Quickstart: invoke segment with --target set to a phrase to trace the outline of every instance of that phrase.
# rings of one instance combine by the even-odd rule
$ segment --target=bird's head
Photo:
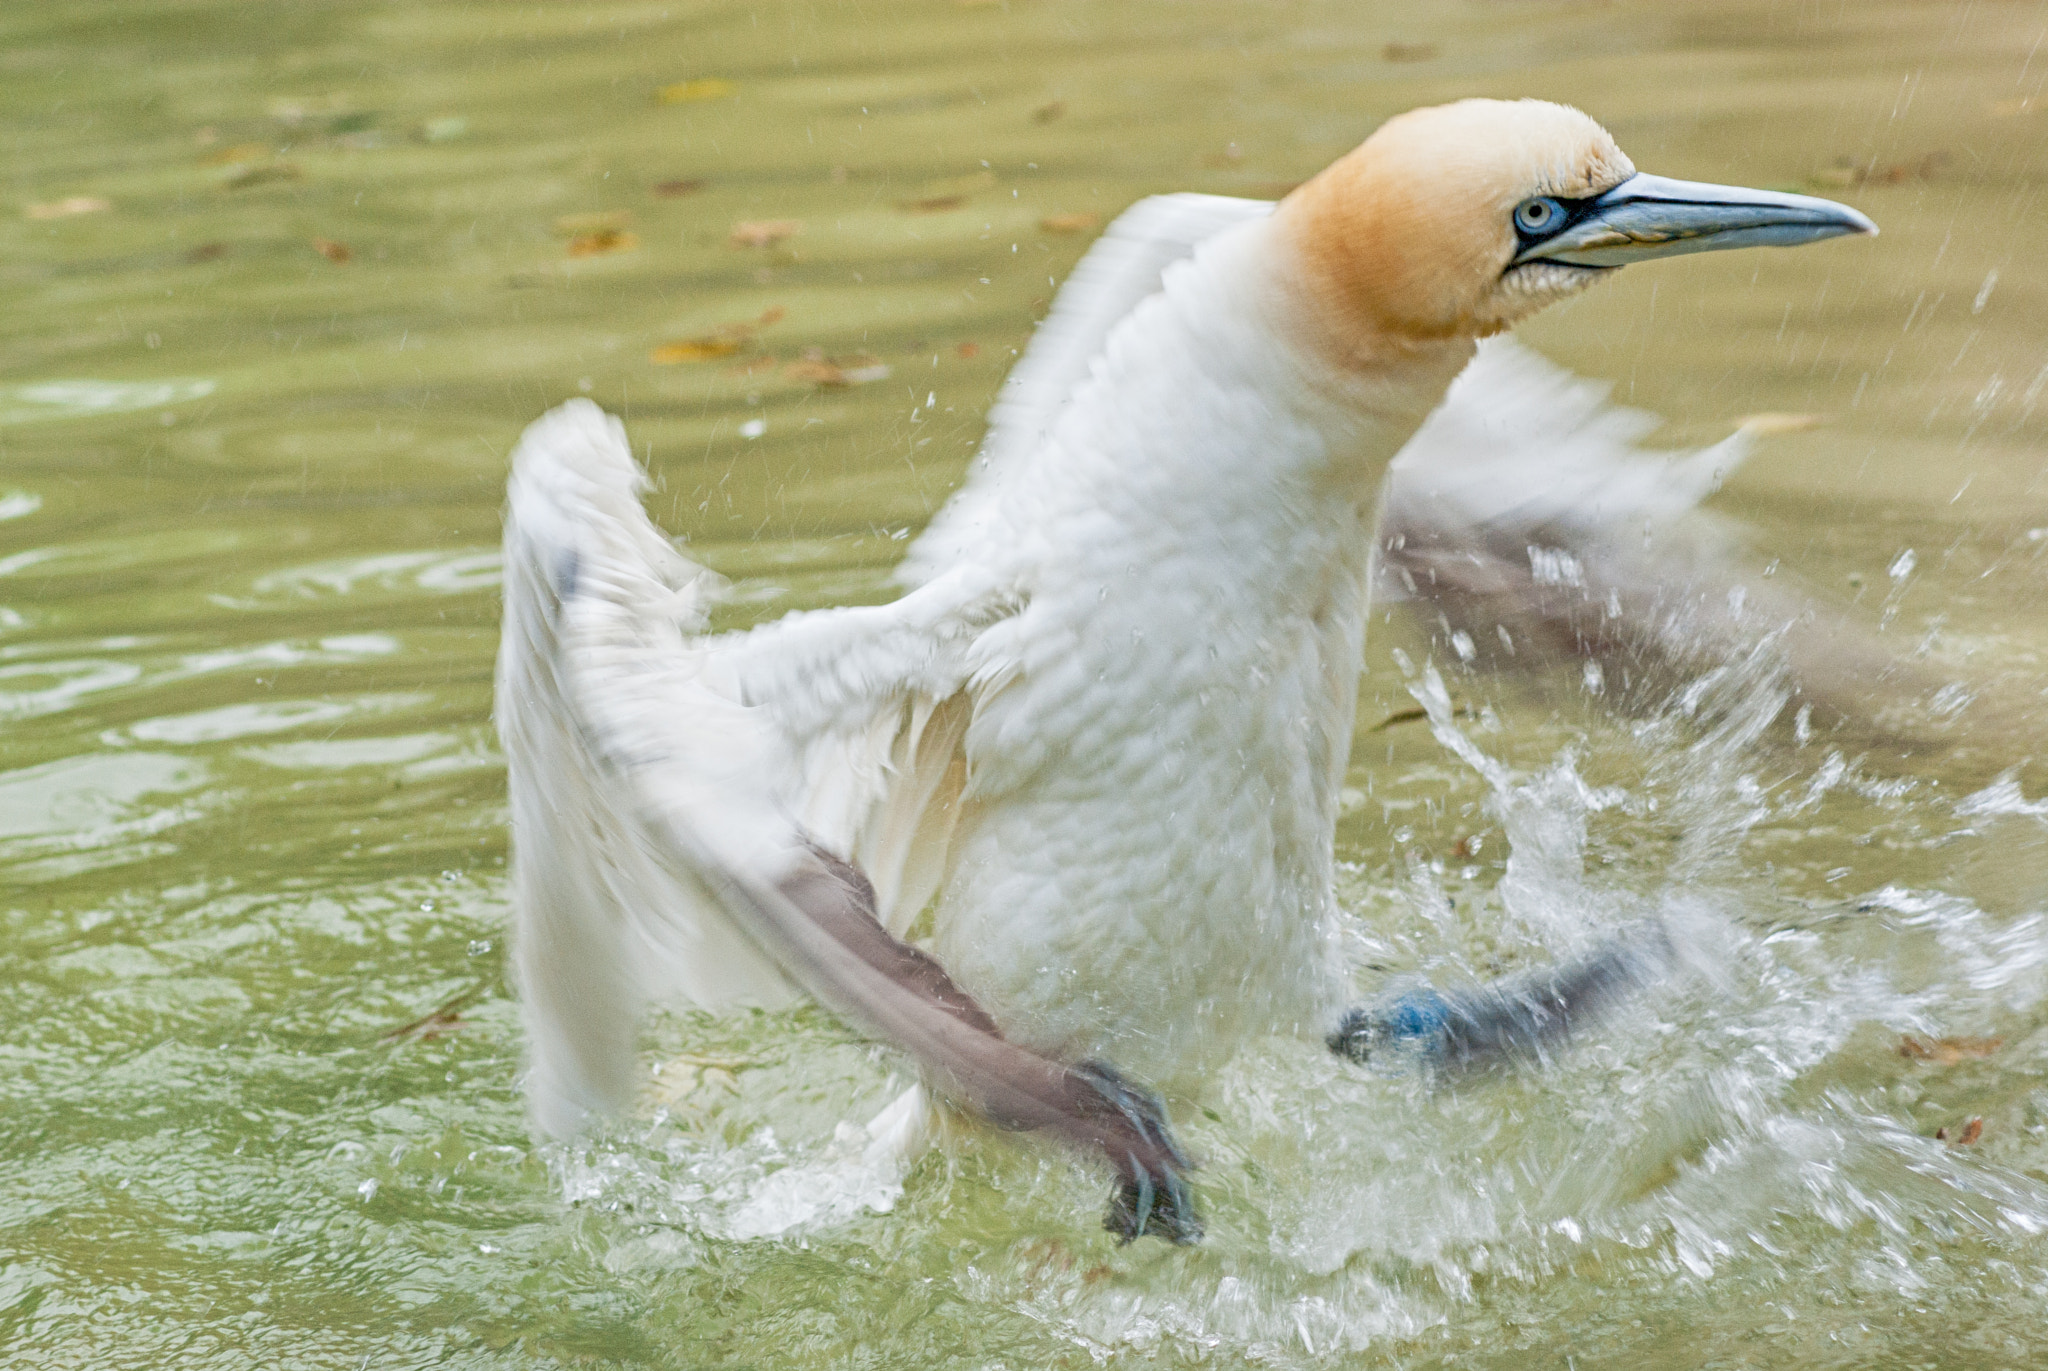
[[[1543,101],[1471,99],[1399,115],[1284,201],[1278,216],[1298,248],[1307,288],[1366,345],[1475,338],[1497,333],[1625,264],[1659,257],[1753,245],[1793,245],[1846,234],[1877,232],[1870,220],[1846,206],[1808,196],[1673,180],[1639,173],[1603,127],[1576,109]]]

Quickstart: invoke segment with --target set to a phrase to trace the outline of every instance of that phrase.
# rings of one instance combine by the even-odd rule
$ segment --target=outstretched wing
[[[678,554],[648,521],[638,502],[646,483],[616,422],[581,400],[557,409],[530,428],[515,455],[506,519],[504,631],[498,664],[497,721],[507,755],[513,830],[514,968],[528,1015],[535,1115],[549,1132],[570,1132],[585,1111],[618,1107],[634,1088],[634,1030],[644,1002],[678,995],[701,1007],[787,1004],[803,982],[739,891],[769,890],[814,865],[813,846],[874,860],[889,889],[882,913],[929,897],[939,867],[924,810],[937,802],[964,722],[956,648],[976,616],[947,585],[884,607],[805,614],[745,635],[703,636],[719,579]]]
[[[896,575],[901,582],[917,586],[954,565],[982,532],[986,502],[1006,469],[1031,452],[1052,428],[1055,418],[1104,353],[1109,334],[1144,300],[1160,290],[1168,268],[1192,256],[1198,244],[1236,225],[1268,216],[1274,202],[1179,192],[1140,200],[1115,219],[1077,264],[991,407],[988,431],[970,469],[970,482],[945,505],[915,544]]]
[[[1000,690],[1003,674],[970,669],[972,641],[1015,607],[976,571],[945,575],[891,605],[800,614],[747,634],[705,636],[705,612],[717,580],[676,553],[647,520],[637,498],[646,485],[619,425],[587,401],[572,401],[531,426],[515,453],[506,524],[506,607],[497,704],[512,793],[515,972],[524,996],[536,1121],[559,1135],[630,1098],[637,1014],[646,998],[679,992],[701,1005],[784,1001],[800,986],[847,1020],[910,1052],[943,1091],[1004,1126],[1049,1130],[1108,1159],[1123,1181],[1112,1225],[1131,1237],[1153,1225],[1181,1241],[1199,1232],[1181,1177],[1188,1163],[1167,1132],[1159,1104],[1100,1064],[1055,1062],[1014,1044],[929,956],[890,933],[920,909],[938,882],[966,769],[960,751],[976,691]]]
[[[1460,658],[1523,674],[1563,661],[1602,664],[1598,677],[1654,706],[1677,681],[1765,648],[1788,670],[1790,688],[1833,723],[1869,717],[1889,702],[1929,692],[1939,683],[1784,570],[1767,579],[1745,566],[1740,526],[1698,508],[1749,453],[1753,436],[1744,429],[1697,451],[1659,451],[1642,445],[1659,418],[1607,402],[1609,386],[1577,377],[1506,338],[1489,340],[1393,464],[1384,496],[1376,552],[1375,599],[1410,601]]]

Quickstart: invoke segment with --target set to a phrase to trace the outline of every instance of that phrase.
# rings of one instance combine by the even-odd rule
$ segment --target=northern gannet
[[[741,634],[706,631],[719,579],[680,554],[640,507],[646,479],[616,421],[577,399],[532,424],[514,454],[505,535],[505,611],[495,710],[510,773],[515,976],[524,1000],[535,1121],[558,1136],[632,1097],[636,1022],[646,999],[679,996],[703,1008],[782,1005],[805,993],[917,1060],[927,1089],[1003,1127],[1049,1131],[1105,1159],[1118,1176],[1107,1225],[1121,1235],[1199,1236],[1181,1153],[1156,1090],[1187,1094],[1250,1034],[1300,1033],[1352,1052],[1390,1034],[1473,1054],[1537,1041],[1626,973],[1622,961],[1597,958],[1490,991],[1411,997],[1387,1013],[1342,1015],[1344,981],[1334,947],[1333,836],[1362,660],[1380,486],[1454,382],[1484,426],[1488,390],[1478,343],[1625,264],[1686,253],[1875,232],[1861,213],[1821,199],[1640,175],[1601,126],[1577,110],[1539,101],[1469,100],[1401,115],[1277,205],[1179,194],[1127,211],[1079,267],[1003,392],[968,481],[911,551],[893,604],[800,613]],[[885,1145],[910,1147],[928,1105],[916,1088],[877,1121]]]

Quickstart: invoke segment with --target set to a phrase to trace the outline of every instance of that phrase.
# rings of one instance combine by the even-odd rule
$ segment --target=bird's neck
[[[1078,503],[1121,524],[1121,536],[1093,549],[1111,560],[1146,547],[1227,565],[1247,593],[1319,580],[1334,561],[1363,565],[1373,510],[1388,464],[1441,399],[1474,350],[1470,337],[1415,341],[1334,328],[1329,302],[1317,297],[1318,279],[1289,248],[1283,228],[1270,220],[1244,225],[1205,244],[1193,261],[1169,272],[1165,287],[1116,330],[1091,380],[1079,390],[1041,453],[1040,489],[1070,489]]]

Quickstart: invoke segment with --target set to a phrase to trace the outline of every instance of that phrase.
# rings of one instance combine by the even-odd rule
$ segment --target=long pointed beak
[[[1529,245],[1511,264],[1543,260],[1583,266],[1615,267],[1655,258],[1749,246],[1792,246],[1850,234],[1877,234],[1877,226],[1860,211],[1817,197],[1677,180],[1639,173],[1594,199],[1579,216],[1554,235]]]

